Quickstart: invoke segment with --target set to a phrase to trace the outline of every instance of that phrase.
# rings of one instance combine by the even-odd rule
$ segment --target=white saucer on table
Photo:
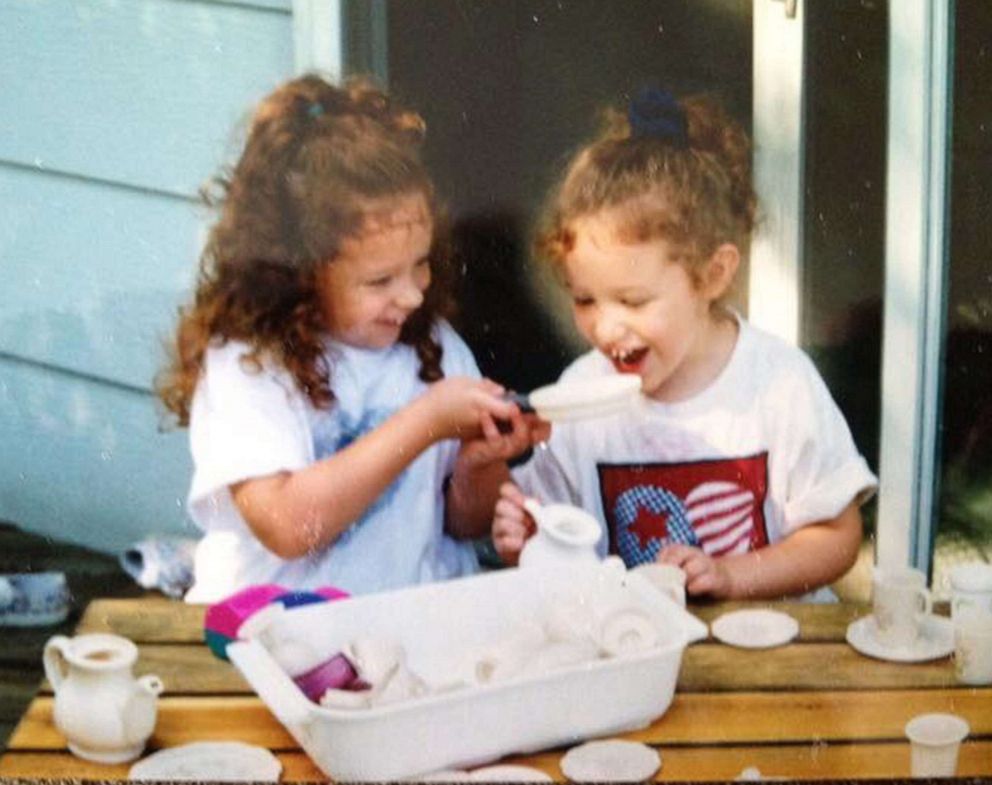
[[[783,645],[795,638],[799,631],[799,624],[791,615],[768,609],[744,609],[723,614],[712,622],[710,627],[712,635],[722,642],[736,647],[760,649]]]
[[[913,644],[895,647],[885,645],[878,640],[876,620],[873,614],[863,617],[851,623],[847,628],[846,640],[853,648],[864,655],[878,659],[897,662],[921,662],[945,657],[954,651],[954,631],[951,619],[930,614],[926,617],[922,625],[920,637]]]
[[[135,763],[129,771],[129,780],[154,780],[232,782],[278,782],[282,767],[281,763],[268,749],[239,742],[196,742],[175,747],[163,749]]]

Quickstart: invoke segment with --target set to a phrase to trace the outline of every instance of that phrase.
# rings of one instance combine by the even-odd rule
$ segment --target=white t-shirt
[[[420,363],[412,347],[399,343],[382,350],[357,349],[328,339],[326,343],[335,402],[329,410],[315,410],[285,369],[268,364],[254,373],[240,362],[248,347],[235,341],[209,349],[191,408],[190,443],[195,468],[188,503],[191,516],[205,533],[195,553],[195,583],[185,598],[191,602],[214,602],[250,584],[277,583],[299,590],[328,584],[359,594],[469,574],[479,569],[472,543],[454,540],[444,533],[443,481],[452,471],[459,444],[455,439],[438,442],[415,459],[349,529],[329,547],[302,558],[285,561],[267,550],[255,537],[233,502],[228,486],[245,479],[298,470],[332,454],[373,429],[426,390],[427,385],[418,378]],[[442,368],[446,377],[481,375],[469,349],[446,321],[437,323],[434,333],[443,349]]]
[[[780,540],[803,525],[835,517],[854,499],[868,499],[878,483],[855,446],[847,425],[813,364],[803,352],[739,319],[739,336],[727,365],[707,388],[689,400],[666,404],[645,398],[629,410],[607,417],[554,425],[546,450],[538,446],[531,461],[514,469],[513,477],[525,492],[546,501],[566,502],[581,506],[605,522],[605,535],[599,542],[600,554],[618,553],[629,566],[653,561],[662,547],[676,542],[694,545],[715,556],[752,550]],[[561,379],[593,378],[616,373],[608,359],[595,350],[577,359],[563,374]]]

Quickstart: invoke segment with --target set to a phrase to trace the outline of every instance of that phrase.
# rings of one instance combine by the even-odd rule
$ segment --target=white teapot
[[[70,751],[82,758],[103,763],[118,763],[138,758],[154,729],[157,711],[157,698],[164,686],[158,676],[148,675],[135,679],[131,669],[138,656],[137,646],[128,639],[110,634],[87,634],[71,638],[55,635],[45,645],[43,655],[44,671],[55,692],[54,719],[56,726],[66,737]]]
[[[557,566],[600,562],[596,546],[602,535],[602,528],[595,517],[578,507],[566,504],[553,504],[543,505],[533,499],[527,499],[524,504],[525,509],[534,519],[537,525],[536,533],[527,540],[519,558],[520,566],[526,568],[535,567],[544,568]]]

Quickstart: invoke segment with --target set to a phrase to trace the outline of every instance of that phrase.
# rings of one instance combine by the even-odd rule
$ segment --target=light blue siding
[[[46,177],[0,165],[0,199],[5,215],[0,244],[0,264],[5,278],[15,284],[0,287],[0,352],[147,389],[161,360],[159,341],[171,330],[176,307],[193,281],[199,234],[207,213],[190,201],[58,177]]]
[[[238,153],[239,135],[234,132],[254,103],[293,72],[291,0],[1,0],[0,13],[0,517],[36,532],[112,551],[151,534],[193,532],[183,509],[190,473],[186,431],[159,433],[159,413],[149,388],[163,357],[160,341],[172,330],[176,306],[187,299],[209,214],[194,199],[198,188]]]
[[[154,403],[148,394],[131,391],[16,362],[0,360],[0,439],[4,463],[0,476],[0,508],[3,516],[42,534],[112,551],[151,533],[192,533],[185,521],[182,507],[190,472],[186,432],[157,433]]]
[[[231,148],[232,129],[254,102],[292,72],[292,17],[287,13],[239,5],[168,0],[4,0],[0,5],[0,160],[112,181],[192,195]]]

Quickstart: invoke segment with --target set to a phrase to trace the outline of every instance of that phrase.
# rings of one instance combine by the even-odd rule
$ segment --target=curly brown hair
[[[413,347],[421,363],[420,378],[428,382],[441,378],[441,348],[431,333],[436,319],[451,314],[450,266],[444,219],[420,153],[426,124],[419,115],[395,105],[387,95],[364,78],[353,78],[338,87],[313,74],[286,82],[261,102],[252,117],[244,149],[235,167],[216,176],[203,198],[220,211],[200,259],[198,279],[192,302],[179,310],[178,327],[169,347],[169,362],[156,378],[156,392],[179,426],[188,426],[192,398],[209,346],[240,340],[251,347],[241,361],[257,372],[265,359],[284,366],[315,407],[328,409],[334,400],[323,342],[326,327],[316,288],[317,270],[337,257],[343,240],[360,234],[368,215],[407,195],[423,195],[433,216],[434,230],[430,261],[432,277],[422,305],[404,324],[399,340]]]
[[[632,134],[627,116],[614,110],[608,111],[605,131],[573,156],[558,186],[550,195],[535,245],[538,255],[560,266],[575,244],[574,221],[603,210],[616,214],[618,237],[625,242],[636,243],[662,239],[671,245],[675,260],[683,264],[695,279],[701,264],[711,257],[721,243],[731,242],[745,253],[755,222],[757,201],[751,180],[750,143],[745,130],[708,96],[693,96],[678,103],[685,117],[686,145],[673,144],[670,138]]]

